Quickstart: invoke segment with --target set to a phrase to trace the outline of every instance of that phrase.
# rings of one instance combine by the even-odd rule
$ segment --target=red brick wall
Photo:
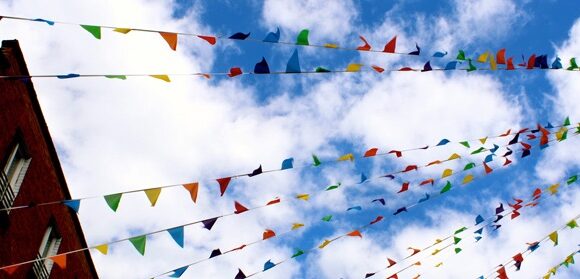
[[[13,206],[62,200],[70,197],[58,159],[31,82],[24,82],[20,80],[0,80],[0,171],[5,164],[18,129],[32,159]],[[57,229],[63,238],[58,253],[70,251],[87,246],[75,212],[61,204],[55,204],[11,211],[7,218],[0,221],[0,267],[11,264],[34,259],[50,220],[54,219]],[[67,255],[67,267],[64,271],[54,264],[51,273],[51,278],[97,278],[96,272],[88,251]],[[2,49],[9,65],[3,69],[0,64],[0,75],[28,75],[17,41],[4,41]],[[20,267],[11,278],[27,278],[31,273],[32,265],[28,264]],[[0,271],[0,278],[9,278],[6,273]]]

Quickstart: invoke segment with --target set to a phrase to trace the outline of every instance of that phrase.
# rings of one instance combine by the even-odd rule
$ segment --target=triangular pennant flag
[[[476,234],[482,234],[483,232],[484,227],[483,229],[483,227],[473,232]]]
[[[240,75],[244,74],[243,73],[242,69],[238,67],[234,67],[230,68],[228,75],[227,73],[228,77],[234,77]]]
[[[177,227],[169,229],[167,231],[178,245],[183,248],[184,246],[184,226],[179,226],[181,227]]]
[[[376,156],[377,152],[378,152],[378,148],[372,148],[370,149],[365,152],[363,157],[371,157]]]
[[[70,74],[62,75],[57,75],[57,78],[60,79],[64,79],[77,78],[81,76],[79,74],[71,73]]]
[[[286,69],[286,73],[300,73],[301,71],[299,59],[297,49],[295,49],[287,64]]]
[[[271,260],[269,260],[264,264],[263,271],[265,271],[274,267],[275,267],[275,265],[272,261],[271,263]]]
[[[308,37],[309,33],[309,30],[307,29],[303,29],[299,34],[297,37],[296,44],[299,45],[309,45]]]
[[[265,58],[263,57],[261,61],[256,64],[255,65],[254,70],[254,74],[266,74],[270,73],[270,70],[267,62]]]
[[[431,66],[430,61],[427,61],[424,65],[423,70],[422,68],[421,72],[425,72],[432,71],[432,67]]]
[[[318,166],[322,163],[321,162],[317,156],[313,154],[312,156],[313,160],[313,166]]]
[[[252,177],[260,174],[263,172],[262,167],[262,165],[261,165],[256,169],[251,172],[253,173],[248,174],[248,177]]]
[[[177,46],[178,39],[178,35],[176,33],[164,32],[159,32],[159,33],[167,43],[171,49],[175,51]]]
[[[380,67],[375,65],[371,65],[371,68],[377,72],[380,73],[384,72],[384,68],[382,68]]]
[[[475,225],[477,225],[483,222],[484,222],[484,218],[480,215],[478,215],[475,220]]]
[[[97,39],[101,39],[101,28],[100,26],[84,25],[80,25],[81,27],[90,33]]]
[[[471,162],[467,164],[466,165],[463,170],[468,170],[474,168],[476,166],[475,163]]]
[[[377,216],[374,220],[370,222],[370,225],[372,225],[379,222],[383,220],[384,217],[382,216]]]
[[[277,26],[276,32],[269,32],[265,38],[264,37],[263,42],[265,42],[278,43],[280,38],[280,30]]]
[[[555,231],[550,234],[549,235],[549,239],[554,242],[554,246],[557,246],[558,244],[558,233],[559,232]]]
[[[435,255],[439,253],[440,252],[442,251],[439,249],[435,249],[431,254],[431,255]]]
[[[396,46],[396,42],[397,36],[394,36],[385,46],[383,52],[390,53],[395,53]]]
[[[421,203],[426,201],[429,200],[430,196],[429,194],[425,194],[425,197],[420,199],[419,199],[418,203]]]
[[[570,66],[566,69],[569,70],[573,70],[578,68],[578,66],[576,62],[575,57],[574,57],[570,59]]]
[[[409,165],[407,166],[406,166],[404,170],[401,172],[405,173],[403,172],[408,172],[414,170],[418,170],[418,166],[416,165]]]
[[[105,78],[111,79],[115,79],[126,80],[127,78],[127,76],[125,75],[105,75]]]
[[[265,240],[276,236],[275,232],[273,230],[267,229],[263,232],[263,238],[261,239]]]
[[[419,184],[420,186],[428,184],[434,185],[434,179],[429,178],[431,179],[427,179],[419,183],[421,184]]]
[[[396,193],[401,193],[407,191],[409,188],[409,182],[404,182],[401,187],[401,189]]]
[[[462,61],[466,60],[466,56],[464,51],[463,50],[459,50],[457,57],[456,55],[456,60]]]
[[[472,64],[472,60],[470,59],[466,60],[468,61],[469,69],[468,67],[467,72],[469,72],[477,70],[477,68]]]
[[[384,198],[378,198],[380,199],[375,199],[371,201],[374,202],[378,202],[382,204],[384,206],[386,203]]]
[[[202,221],[204,228],[208,230],[211,230],[214,225],[218,219],[216,216],[215,218],[207,219]]]
[[[559,183],[551,185],[547,188],[549,192],[553,195],[557,193],[558,191],[558,189],[560,185]]]
[[[352,63],[347,65],[346,72],[359,72],[362,66],[363,66],[362,64]]]
[[[166,82],[171,82],[171,81],[168,75],[149,75],[149,76],[157,79],[162,80]]]
[[[563,67],[561,63],[561,59],[558,57],[556,57],[552,64],[551,68],[554,69],[562,69]]]
[[[416,50],[408,53],[410,55],[420,55],[421,48],[417,45],[419,44],[416,44]]]
[[[483,162],[484,170],[485,168],[485,173],[488,174],[492,172],[494,170],[490,168],[486,163],[487,162]]]
[[[365,44],[356,48],[357,50],[366,51],[372,50],[371,49],[371,47],[367,41],[363,36],[359,36],[359,37],[364,43]]]
[[[365,273],[365,278],[367,278],[371,277],[375,275],[375,273],[367,273],[366,275]]]
[[[506,50],[505,48],[499,50],[496,55],[497,59],[497,64],[506,64],[505,56]]]
[[[275,204],[280,203],[281,199],[280,201],[280,198],[276,198],[272,200],[267,203],[266,205],[271,205]]]
[[[521,264],[523,261],[524,260],[522,255],[523,254],[519,253],[512,257],[512,258],[516,264],[516,270],[519,270],[521,266]]]
[[[328,191],[336,189],[340,186],[340,183],[336,184],[338,185],[333,185],[329,186],[324,190],[327,191]]]
[[[240,203],[236,201],[234,201],[235,203],[234,205],[235,209],[234,213],[237,214],[238,214],[248,211],[248,208],[247,208]]]
[[[444,187],[440,192],[440,194],[442,194],[450,190],[452,186],[450,182],[451,181],[447,181],[446,185]]]
[[[295,230],[300,228],[305,226],[303,225],[305,224],[299,223],[293,223],[291,229],[291,230]]]
[[[442,174],[441,178],[444,178],[452,175],[453,174],[453,170],[451,169],[445,169]]]
[[[185,184],[183,185],[186,190],[190,193],[190,196],[193,202],[196,203],[197,199],[199,186],[198,182],[193,182],[195,183],[191,183]]]
[[[438,51],[434,53],[433,56],[433,57],[440,58],[441,58],[447,55],[448,54],[445,50],[445,52]]]
[[[220,189],[220,195],[223,196],[231,180],[231,177],[227,177],[223,178],[216,179],[217,183],[218,182]]]
[[[238,32],[234,34],[229,37],[229,39],[242,40],[244,40],[249,37],[251,33],[249,32],[246,34],[245,34],[241,32]]]
[[[485,147],[481,147],[476,150],[470,153],[473,155],[478,154],[486,150],[486,149]]]
[[[291,258],[294,258],[304,254],[304,251],[300,249],[296,249],[296,251],[292,256]]]
[[[341,156],[336,160],[339,161],[352,161],[350,162],[354,161],[354,155],[352,153],[348,153],[350,154],[346,154]]]
[[[460,253],[462,250],[462,249],[458,247],[457,246],[454,250],[456,254]]]
[[[133,30],[129,28],[114,28],[113,31],[116,32],[124,34],[128,34],[128,33]]]
[[[436,146],[440,146],[445,145],[450,142],[450,141],[446,139],[442,139]]]
[[[154,189],[150,189],[144,190],[145,193],[150,202],[151,206],[153,207],[155,206],[159,196],[161,192],[161,188],[152,188]]]
[[[104,198],[110,208],[115,212],[117,211],[122,195],[122,193],[117,193],[119,194],[113,194],[104,196]]]
[[[351,236],[355,237],[357,236],[361,238],[362,238],[362,235],[359,230],[355,230],[351,232],[346,235]]]
[[[70,208],[77,213],[78,213],[80,206],[80,200],[66,200],[68,201],[64,201],[63,204]]]
[[[211,45],[215,45],[217,41],[217,38],[213,36],[209,36],[197,35],[197,37],[205,41]]]
[[[402,207],[398,209],[393,213],[393,215],[397,215],[403,212],[407,212],[407,208],[406,207]]]
[[[467,230],[467,227],[463,227],[459,229],[457,229],[454,233],[454,234],[458,234],[463,232],[463,231]]]
[[[402,151],[394,150],[392,150],[387,153],[389,154],[395,154],[395,156],[399,158],[400,157],[402,157]]]
[[[361,173],[361,178],[359,184],[361,184],[367,181],[368,180],[367,176],[363,173]]]
[[[572,220],[565,225],[572,229],[578,227],[578,225],[576,221],[577,220]]]
[[[333,216],[331,215],[326,215],[328,216],[324,216],[321,220],[326,222],[330,222]]]
[[[104,255],[107,255],[108,251],[108,244],[102,244],[100,245],[94,247],[94,248]]]
[[[294,168],[293,167],[293,163],[294,159],[293,158],[290,158],[283,160],[281,168],[281,170],[290,169]]]
[[[133,245],[138,252],[142,255],[144,255],[145,251],[146,241],[146,235],[142,235],[144,236],[139,236],[131,238],[129,240]]]
[[[180,278],[183,274],[188,268],[190,266],[184,266],[182,267],[181,267],[172,271],[173,273],[169,275],[169,277],[174,278]]]
[[[48,25],[52,26],[56,23],[53,21],[39,18],[32,20],[38,22],[43,22],[48,24]]]
[[[486,51],[486,52],[482,54],[478,57],[477,62],[482,63],[486,63],[488,59],[489,54],[490,53]]]
[[[407,250],[411,250],[412,252],[413,253],[409,256],[413,256],[418,253],[421,252],[421,249],[410,247],[408,247]]]
[[[452,62],[448,62],[445,67],[444,70],[455,70],[457,66],[457,61],[450,61]]]
[[[462,239],[458,237],[454,237],[454,244],[457,245]]]
[[[236,275],[234,279],[245,279],[246,277],[246,276],[241,269],[238,269],[238,273]]]
[[[310,196],[308,195],[310,194],[299,194],[295,197],[297,198],[305,201],[308,201]]]
[[[322,244],[318,246],[319,249],[323,249],[325,247],[332,242],[330,241],[325,239]]]
[[[506,69],[509,70],[515,70],[515,68],[513,63],[513,59],[511,56],[509,59],[508,57]]]
[[[387,258],[387,264],[388,262],[387,268],[389,268],[395,265],[397,262],[389,258]]]
[[[209,257],[210,259],[221,255],[222,253],[220,249],[219,248],[217,249],[212,250],[212,251]]]
[[[61,254],[50,257],[50,259],[58,266],[62,269],[66,269],[67,261],[67,255],[65,254]]]

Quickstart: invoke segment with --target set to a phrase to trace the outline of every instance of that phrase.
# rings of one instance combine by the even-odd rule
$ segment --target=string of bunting
[[[462,233],[473,230],[476,244],[483,238],[483,229],[488,226],[494,229],[493,231],[497,230],[502,226],[498,224],[505,216],[511,216],[511,221],[521,215],[521,211],[527,207],[537,207],[540,203],[541,199],[545,197],[543,193],[550,192],[549,197],[555,196],[559,189],[561,183],[556,183],[545,187],[543,190],[539,188],[534,189],[532,194],[529,199],[525,201],[514,197],[515,204],[507,203],[511,210],[506,211],[502,202],[495,210],[495,214],[485,218],[480,215],[476,216],[474,225],[457,229],[454,233],[443,238],[438,238],[431,244],[421,249],[409,248],[409,250],[413,250],[413,254],[398,261],[387,258],[388,266],[373,272],[366,273],[365,278],[369,278],[379,274],[395,266],[398,262],[403,261],[425,251],[442,244],[448,240],[453,239],[452,244],[431,252],[430,256],[434,256],[451,247],[455,247],[454,252],[458,255],[462,250],[458,245],[463,239],[459,237]],[[390,275],[387,279],[398,279],[398,274],[407,269],[413,266],[420,265],[420,262],[415,262]],[[567,178],[564,183],[568,186],[578,181],[578,173]],[[434,267],[440,267],[444,262],[439,262]]]
[[[511,128],[502,134],[495,136],[487,136],[482,138],[465,140],[457,142],[449,140],[445,138],[441,140],[434,146],[425,146],[398,150],[394,149],[389,151],[379,152],[379,148],[369,148],[361,157],[350,153],[340,156],[337,160],[324,161],[320,160],[317,155],[312,155],[313,162],[295,166],[293,157],[283,160],[280,169],[263,170],[261,165],[250,173],[238,174],[226,177],[211,179],[211,181],[216,181],[219,185],[221,196],[225,193],[232,179],[236,179],[244,176],[252,177],[260,174],[301,168],[327,166],[328,163],[345,162],[351,162],[357,159],[362,159],[393,154],[398,158],[402,157],[404,153],[413,151],[426,150],[430,148],[443,146],[452,143],[457,143],[467,148],[471,147],[470,143],[477,141],[484,144],[490,139],[505,137],[512,135],[516,135],[516,137],[528,131],[531,133],[526,136],[531,140],[536,138],[535,133],[543,133],[541,138],[547,141],[547,137],[550,133],[549,129],[562,129],[570,125],[570,120],[567,116],[562,125],[554,126],[549,122],[545,128],[538,124],[536,129],[524,128],[512,133]],[[55,201],[24,205],[1,209],[0,211],[16,210],[50,205],[63,204],[69,207],[77,213],[79,213],[81,201],[89,199],[103,198],[111,209],[116,212],[119,206],[122,196],[129,193],[144,192],[153,208],[156,204],[162,189],[181,187],[188,191],[193,202],[197,202],[200,182],[188,182],[188,183],[165,185],[159,187],[140,189],[110,194],[87,197],[67,200]],[[383,175],[382,177],[394,178],[395,174],[406,172],[420,168],[420,166],[409,165],[402,170],[396,171],[392,173]],[[453,153],[448,159],[429,163],[425,167],[442,163],[461,157]],[[481,148],[470,153],[472,154],[478,154],[488,149]],[[368,179],[364,173],[361,173],[361,183]],[[495,147],[488,150],[496,150],[500,147]],[[516,141],[512,140],[512,144],[517,142],[517,138]],[[580,122],[578,128],[580,131]]]
[[[237,202],[234,203],[235,211],[231,213],[212,218],[193,222],[180,226],[174,227],[123,239],[118,240],[107,243],[85,248],[75,250],[59,254],[46,258],[36,259],[16,264],[0,267],[1,270],[4,270],[8,273],[13,273],[19,266],[36,262],[42,260],[50,259],[56,262],[62,261],[66,261],[66,255],[83,251],[90,249],[95,249],[104,254],[107,254],[109,245],[120,242],[125,241],[131,242],[138,252],[144,255],[146,242],[148,235],[155,234],[167,231],[177,244],[183,247],[184,243],[184,227],[199,223],[203,223],[203,225],[206,229],[210,230],[219,218],[236,214],[240,214],[250,210],[259,208],[279,203],[281,199],[275,199],[264,205],[249,209]],[[262,239],[252,243],[257,243],[277,235],[271,230],[266,230]],[[304,224],[294,223],[290,231],[297,229],[305,225]],[[216,256],[216,254],[221,254],[218,248],[217,250],[212,251],[211,258]],[[247,246],[247,244],[232,250],[231,252],[242,249],[242,248]],[[322,221],[330,221],[323,218]],[[279,235],[287,234],[287,232]],[[380,219],[382,221],[382,215]],[[397,215],[398,213],[393,214]]]
[[[557,271],[561,266],[565,266],[567,269],[570,265],[575,264],[575,262],[574,258],[575,254],[580,253],[580,250],[576,250],[567,256],[563,261],[549,269],[547,273],[541,278],[544,279],[549,279],[552,275],[556,275]]]
[[[375,224],[385,220],[385,219],[382,215],[378,215],[374,220],[369,223],[358,228],[348,233],[337,236],[331,239],[326,239],[317,247],[312,248],[308,250],[304,250],[298,249],[297,252],[298,256],[312,252],[315,251],[320,250],[337,240],[345,237],[350,236],[361,234],[361,231],[366,229]],[[240,268],[235,278],[236,279],[248,278],[253,276],[264,272],[268,270],[292,259],[297,256],[296,254],[288,258],[282,260],[276,263],[272,263],[270,259],[265,265],[263,270],[255,272],[249,275],[245,275],[245,274]],[[417,203],[412,206],[403,207],[395,211],[391,216],[396,216],[403,212],[407,212],[407,209],[421,204],[429,200],[433,200],[441,196],[445,193],[457,188],[451,188],[451,184],[448,180],[445,191],[441,190],[441,192],[437,195],[433,195],[433,197],[427,200],[422,199]],[[524,154],[529,153],[529,149],[523,149],[522,152]],[[472,176],[469,181],[471,181],[476,178]]]
[[[541,243],[549,240],[553,242],[553,246],[557,246],[559,241],[559,235],[558,233],[568,228],[573,229],[578,227],[577,221],[580,217],[580,214],[575,216],[575,217],[565,224],[556,229],[538,241],[527,243],[528,247],[524,250],[520,252],[513,256],[510,260],[503,264],[499,265],[492,270],[495,270],[485,277],[483,276],[479,276],[478,279],[490,278],[491,276],[495,276],[492,278],[508,279],[507,270],[505,269],[515,265],[516,271],[519,271],[524,260],[524,256],[527,254],[529,255],[539,248]]]

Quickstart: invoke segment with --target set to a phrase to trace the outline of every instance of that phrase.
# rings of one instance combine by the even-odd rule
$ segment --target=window
[[[28,156],[22,143],[17,143],[10,153],[6,164],[0,176],[0,206],[3,208],[8,208],[12,207],[14,200],[17,195],[27,170],[31,160],[30,156]]]
[[[62,239],[55,226],[51,224],[47,229],[41,243],[37,257],[37,259],[43,259],[34,262],[33,267],[33,271],[36,277],[37,278],[42,279],[49,278],[50,273],[53,266],[53,261],[45,258],[53,256],[57,254]]]

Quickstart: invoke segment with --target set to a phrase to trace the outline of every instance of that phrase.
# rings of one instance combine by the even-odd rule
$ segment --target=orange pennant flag
[[[11,275],[15,273],[19,266],[20,265],[13,265],[15,266],[5,267],[3,270],[9,275]]]
[[[199,186],[198,182],[194,182],[194,183],[185,184],[183,185],[186,190],[190,192],[190,195],[193,202],[196,203],[197,198],[198,194],[198,190]]]
[[[54,263],[62,269],[65,269],[67,264],[67,261],[66,254],[60,254],[58,255],[57,255],[50,257],[51,261],[52,259]]]
[[[357,236],[361,238],[362,238],[362,235],[359,230],[355,230],[347,234],[349,236]]]
[[[211,45],[215,45],[217,41],[216,37],[210,36],[206,36],[198,35],[197,37],[204,40],[210,44]]]
[[[176,33],[164,32],[159,32],[159,33],[165,40],[170,47],[171,49],[175,51],[177,46],[178,36]]]
[[[273,237],[276,236],[275,232],[273,230],[267,229],[266,229],[263,234],[263,240],[265,240]]]

